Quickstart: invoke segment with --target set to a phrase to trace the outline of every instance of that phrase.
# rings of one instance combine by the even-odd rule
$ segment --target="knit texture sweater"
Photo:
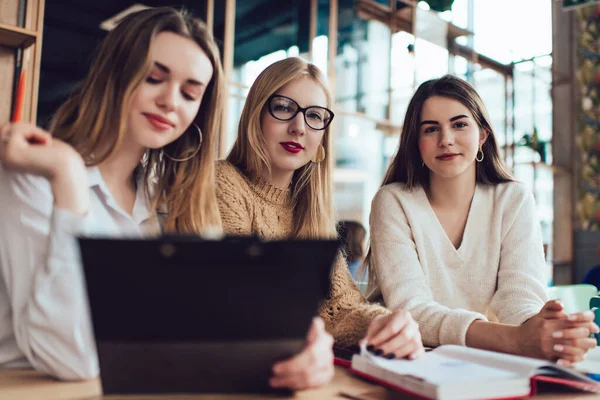
[[[401,183],[389,184],[380,189],[373,201],[370,220],[371,228],[371,271],[377,283],[379,292],[373,298],[380,294],[389,309],[408,309],[419,324],[424,344],[431,346],[450,344],[465,345],[467,329],[475,319],[486,320],[491,316],[503,323],[519,325],[539,312],[546,300],[546,266],[543,253],[541,228],[536,216],[532,193],[522,183],[510,182],[494,186],[476,185],[461,244],[456,249],[445,232],[430,204],[423,187],[408,191]]]
[[[260,178],[252,182],[248,177],[229,162],[222,160],[217,162],[216,174],[217,180],[217,198],[225,233],[235,235],[248,235],[255,234],[267,240],[291,238],[293,233],[293,212],[290,189],[281,189]],[[339,254],[333,267],[330,295],[320,306],[319,314],[324,321],[326,329],[334,337],[337,347],[353,347],[366,333],[369,324],[375,316],[391,312],[379,305],[368,303],[353,281],[343,258]]]

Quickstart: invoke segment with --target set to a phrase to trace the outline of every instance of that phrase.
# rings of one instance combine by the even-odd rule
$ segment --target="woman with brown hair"
[[[217,196],[225,233],[243,235],[257,235],[266,239],[299,238],[312,239],[336,237],[331,184],[331,141],[329,127],[334,115],[331,109],[332,99],[323,76],[317,67],[298,58],[287,58],[269,66],[260,74],[250,89],[241,115],[236,142],[226,160],[219,161],[217,168]],[[357,346],[361,342],[377,354],[391,358],[417,358],[423,351],[419,330],[409,313],[402,310],[391,312],[381,306],[368,303],[353,282],[341,254],[334,265],[331,277],[331,290],[309,332],[305,349],[299,355],[274,365],[272,386],[303,389],[320,385],[330,380],[333,374],[332,336],[339,347]]]
[[[371,248],[368,260],[371,298],[382,298],[388,308],[410,310],[419,324],[425,345],[457,344],[497,351],[555,360],[567,365],[580,360],[590,348],[595,347],[595,339],[588,339],[589,334],[599,332],[590,311],[566,316],[559,302],[547,301],[544,258],[540,225],[536,218],[532,193],[526,186],[513,180],[504,168],[484,104],[472,86],[457,77],[446,76],[422,83],[407,107],[399,148],[373,201],[371,212]]]
[[[199,233],[208,226],[221,225],[214,190],[214,171],[215,147],[223,105],[223,80],[218,48],[204,24],[186,13],[169,8],[155,8],[129,15],[105,38],[81,87],[58,110],[49,133],[28,124],[5,125],[0,132],[0,221],[0,367],[30,366],[61,379],[85,379],[97,375],[98,367],[74,235],[78,234],[105,235],[140,235],[160,232]]]

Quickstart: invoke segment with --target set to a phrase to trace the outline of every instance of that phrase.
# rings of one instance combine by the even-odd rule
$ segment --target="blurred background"
[[[397,147],[406,105],[420,83],[450,72],[474,84],[488,108],[504,161],[515,176],[534,191],[544,239],[549,284],[580,283],[588,270],[600,262],[597,250],[600,239],[600,42],[600,2],[589,0],[502,0],[432,0],[428,1],[394,0],[195,0],[184,1],[150,0],[139,3],[127,0],[46,0],[43,15],[43,39],[39,62],[40,75],[36,119],[43,126],[86,72],[94,49],[115,20],[134,9],[163,5],[184,6],[208,22],[220,44],[229,87],[229,101],[218,153],[224,158],[235,139],[239,117],[250,85],[261,71],[272,62],[291,56],[300,56],[317,64],[327,75],[335,96],[334,146],[335,165],[334,178],[337,219],[361,222],[367,229],[371,201],[380,184],[384,172]]]

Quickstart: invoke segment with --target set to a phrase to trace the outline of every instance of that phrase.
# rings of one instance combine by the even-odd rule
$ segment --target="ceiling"
[[[207,0],[100,0],[46,0],[38,112],[38,124],[46,126],[55,111],[72,90],[75,84],[83,79],[95,49],[107,32],[98,27],[101,22],[112,17],[135,3],[140,3],[150,6],[183,6],[199,17],[204,17]],[[247,61],[256,59],[277,50],[286,49],[293,45],[298,45],[301,52],[308,49],[309,0],[236,0],[236,15],[234,63],[238,65]],[[356,19],[353,13],[353,0],[339,0],[339,32],[340,46],[345,37],[349,37]],[[225,0],[215,0],[214,31],[218,42],[222,44],[224,27]],[[319,15],[318,34],[325,34],[328,26],[329,0],[318,0]]]

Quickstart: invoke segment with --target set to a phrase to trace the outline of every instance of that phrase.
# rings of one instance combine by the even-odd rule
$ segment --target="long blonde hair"
[[[142,171],[147,194],[156,193],[152,198],[152,209],[156,210],[159,205],[166,206],[168,212],[163,228],[166,232],[199,233],[208,226],[220,225],[220,218],[216,201],[214,164],[225,95],[223,74],[218,47],[204,24],[186,12],[167,7],[160,7],[141,11],[128,15],[106,37],[100,45],[89,72],[80,87],[59,109],[55,115],[51,127],[52,134],[73,146],[83,157],[87,165],[98,165],[108,158],[118,149],[126,134],[128,114],[133,95],[150,70],[149,50],[153,40],[160,32],[172,32],[192,40],[199,45],[209,59],[213,67],[213,73],[194,121],[202,130],[203,141],[198,155],[185,162],[176,162],[165,157],[162,149],[149,149],[143,162]],[[193,154],[199,144],[199,136],[192,124],[181,137],[164,148],[171,157],[181,159]],[[151,191],[147,183],[151,177],[157,181],[155,190]]]
[[[237,138],[227,160],[241,170],[252,180],[256,180],[266,171],[271,174],[271,164],[261,126],[261,116],[265,109],[268,98],[285,85],[301,77],[309,77],[322,87],[327,100],[327,107],[331,107],[332,99],[323,74],[316,66],[301,59],[292,57],[279,61],[269,66],[259,75],[249,91],[240,119]],[[313,238],[336,237],[331,182],[330,129],[328,126],[323,134],[322,145],[325,151],[325,159],[319,163],[310,162],[294,172],[291,186],[293,214],[293,238]]]

